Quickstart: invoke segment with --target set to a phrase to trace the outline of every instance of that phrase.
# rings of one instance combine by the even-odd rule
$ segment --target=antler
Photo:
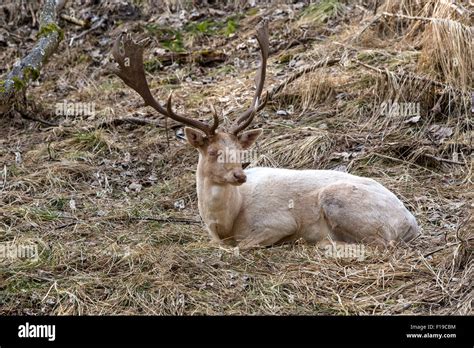
[[[113,68],[112,72],[122,79],[127,85],[138,93],[143,99],[146,105],[153,107],[156,111],[165,116],[184,124],[202,131],[208,136],[212,136],[217,128],[219,123],[217,115],[213,114],[213,125],[209,126],[208,124],[188,117],[177,115],[172,109],[171,103],[172,97],[170,93],[167,103],[167,108],[165,109],[155,100],[150,91],[145,75],[143,64],[143,55],[144,45],[148,42],[148,38],[137,42],[133,40],[131,34],[127,34],[124,39],[123,32],[117,39],[113,47],[112,52],[114,59],[118,63],[118,67]]]
[[[266,68],[269,51],[269,38],[268,23],[264,20],[257,29],[257,39],[260,47],[261,59],[261,63],[255,78],[256,90],[251,106],[237,119],[232,128],[231,132],[236,135],[251,123],[257,111],[261,110],[266,105],[266,97],[264,102],[260,104],[260,100],[264,85],[266,73]]]

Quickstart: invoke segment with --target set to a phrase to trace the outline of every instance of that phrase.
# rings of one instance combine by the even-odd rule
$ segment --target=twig
[[[61,225],[55,228],[55,230],[59,230],[67,227],[75,225],[79,223],[78,221],[75,221],[73,222]]]
[[[58,159],[54,158],[53,154],[51,150],[51,141],[48,141],[47,149],[49,158],[47,159],[50,161],[59,161]]]
[[[377,72],[381,74],[385,74],[389,73],[394,75],[399,78],[406,77],[416,80],[428,83],[439,87],[443,87],[444,89],[453,90],[462,94],[466,93],[460,89],[446,84],[439,81],[435,80],[422,76],[417,75],[413,73],[404,71],[400,72],[394,72],[387,69],[384,70],[364,63],[356,59],[354,62],[369,69]]]
[[[308,67],[303,68],[296,72],[283,82],[275,87],[269,92],[266,95],[264,99],[265,101],[270,100],[277,94],[282,90],[289,84],[293,82],[302,76],[306,74],[314,71],[322,67],[330,66],[334,65],[340,61],[340,58],[334,58],[332,59],[328,59],[322,60]]]
[[[149,120],[141,118],[131,117],[125,117],[127,118],[122,118],[114,119],[100,123],[96,128],[103,128],[112,126],[116,126],[124,124],[142,125],[149,125],[157,127],[164,127],[164,125],[158,121],[156,120]]]
[[[381,14],[377,14],[374,18],[357,33],[352,40],[353,41],[357,39],[370,27],[381,18]]]
[[[171,217],[156,218],[154,217],[121,217],[111,216],[105,218],[109,219],[122,220],[146,221],[150,221],[166,223],[196,224],[200,225],[201,221],[191,219]],[[61,225],[55,228],[55,230],[60,230],[83,222],[78,220],[72,222]],[[67,216],[62,218],[68,218]]]
[[[90,24],[88,21],[86,21],[64,14],[62,14],[61,13],[60,18],[66,21],[84,28],[89,28]]]
[[[374,155],[382,158],[391,160],[393,161],[402,163],[414,166],[421,169],[429,172],[433,174],[441,177],[443,175],[436,172],[417,164],[412,162],[393,157],[386,155],[381,154],[376,152],[374,152],[369,155]],[[362,157],[353,159],[356,160],[360,160],[364,158],[366,158],[366,156]]]
[[[462,240],[458,242],[448,243],[443,246],[425,254],[422,256],[425,258],[433,254],[443,250],[449,247],[455,246],[461,244],[467,243],[471,240],[474,240],[474,238],[470,238],[466,240]]]
[[[100,27],[105,21],[105,18],[102,18],[98,21],[90,28],[71,38],[71,39],[69,42],[69,46],[72,46],[75,40],[77,40]]]
[[[429,154],[424,153],[423,156],[434,159],[435,160],[448,163],[460,165],[466,165],[466,163],[458,161],[447,159],[439,157]]]
[[[69,0],[56,0],[57,12],[60,12],[64,7],[68,1]]]
[[[8,166],[4,165],[3,172],[3,182],[0,192],[4,190],[6,186],[7,178],[7,167]]]
[[[23,112],[19,112],[22,117],[22,118],[38,122],[48,126],[55,127],[59,126],[59,124],[55,123],[39,118],[32,116],[28,113]]]
[[[194,224],[201,224],[201,221],[191,219],[170,217],[164,218],[144,217],[129,217],[124,219],[127,219],[141,221],[152,221],[156,222],[173,223]]]

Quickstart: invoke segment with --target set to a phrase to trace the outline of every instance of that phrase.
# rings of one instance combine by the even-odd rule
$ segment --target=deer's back
[[[242,188],[247,188],[249,192],[262,191],[272,194],[279,192],[290,195],[317,190],[321,189],[333,183],[340,182],[354,183],[368,185],[385,192],[392,193],[373,179],[356,176],[348,173],[330,170],[297,170],[276,168],[260,167],[256,167],[245,170],[247,177],[247,182]]]
[[[389,240],[396,239],[398,234],[413,227],[413,232],[417,231],[415,219],[396,196],[381,184],[372,179],[357,176],[342,172],[327,170],[296,170],[259,167],[246,170],[247,181],[241,188],[246,209],[242,212],[239,223],[246,223],[252,226],[287,226],[297,231],[296,237],[302,236],[306,239],[318,240],[325,232],[321,227],[321,214],[336,216],[331,222],[340,225],[347,225],[350,230],[353,224],[360,230],[367,230],[367,235],[380,224],[386,225],[385,238]],[[313,234],[317,230],[321,230],[321,233]]]

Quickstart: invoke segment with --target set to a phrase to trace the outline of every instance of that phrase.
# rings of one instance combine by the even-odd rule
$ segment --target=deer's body
[[[239,186],[228,184],[215,184],[208,180],[199,169],[198,163],[197,186],[200,213],[213,239],[231,244],[236,243],[243,247],[258,245],[263,246],[292,241],[301,238],[310,243],[317,243],[329,240],[353,243],[363,243],[386,244],[391,241],[403,240],[407,241],[419,234],[416,220],[393,193],[374,180],[336,171],[326,170],[294,170],[271,168],[254,168],[246,170],[247,182]]]
[[[257,73],[255,94],[251,106],[240,115],[229,130],[219,130],[219,117],[214,111],[212,125],[192,118],[176,114],[172,109],[170,96],[165,108],[157,102],[150,92],[143,67],[143,51],[145,41],[135,42],[128,33],[124,38],[122,34],[116,42],[112,51],[118,66],[113,70],[126,84],[140,94],[145,103],[163,115],[188,126],[184,130],[188,142],[198,150],[197,187],[200,213],[213,239],[220,242],[236,242],[241,247],[265,246],[301,238],[313,243],[329,240],[337,241],[385,244],[391,241],[403,240],[407,241],[418,235],[418,228],[414,218],[392,192],[373,180],[335,171],[317,170],[294,170],[267,168],[254,168],[243,172],[242,163],[229,160],[219,160],[219,153],[246,151],[262,133],[261,129],[244,131],[251,123],[257,111],[264,107],[266,100],[260,100],[264,84],[269,47],[269,34],[267,22],[263,22],[256,30],[261,53],[261,63]]]

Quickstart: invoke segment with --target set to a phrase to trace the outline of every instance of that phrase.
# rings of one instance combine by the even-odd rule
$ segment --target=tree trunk
[[[38,40],[31,52],[18,63],[13,68],[7,75],[5,79],[0,81],[0,113],[4,113],[8,111],[14,103],[16,96],[23,94],[30,83],[38,78],[42,67],[57,49],[64,35],[57,23],[56,4],[56,0],[45,0],[40,19],[40,29],[38,35]]]

